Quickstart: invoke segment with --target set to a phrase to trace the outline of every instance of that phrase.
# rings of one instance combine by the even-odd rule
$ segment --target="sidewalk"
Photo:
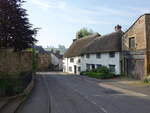
[[[133,91],[135,92],[144,94],[150,96],[150,85],[142,83],[144,82],[139,80],[125,79],[111,79],[113,80],[109,80],[103,81],[103,83],[114,86],[120,88]]]
[[[130,92],[139,94],[148,96],[149,98],[150,96],[150,84],[144,84],[143,81],[131,79],[129,78],[117,78],[113,79],[101,80],[93,78],[86,77],[84,76],[80,76],[80,77],[89,81],[93,81],[97,83],[99,85],[106,88],[118,90],[123,91],[124,89],[127,93],[129,92],[130,94]]]

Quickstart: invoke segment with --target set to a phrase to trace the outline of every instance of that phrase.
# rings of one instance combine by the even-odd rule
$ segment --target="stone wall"
[[[38,60],[37,63],[38,69],[37,67],[38,71],[48,71],[48,69],[51,63],[51,55],[44,53],[46,54],[40,54],[39,52],[38,56]]]
[[[148,63],[147,56],[148,56],[146,51],[147,49],[148,40],[147,39],[147,27],[146,29],[147,23],[147,15],[142,15],[142,16],[138,18],[136,22],[126,31],[123,37],[122,46],[123,51],[124,55],[124,69],[123,69],[126,75],[137,79],[142,79],[147,75],[148,69]],[[133,37],[135,37],[135,44],[136,42],[135,48],[129,48],[129,39]]]
[[[5,77],[7,76],[16,77],[20,75],[20,73],[25,72],[31,71],[32,69],[32,52],[14,52],[10,50],[0,50],[0,77],[5,76]]]
[[[145,16],[146,15],[142,16],[131,26],[127,32],[126,31],[123,37],[123,42],[122,40],[123,44],[123,50],[130,50],[129,47],[129,38],[134,37],[135,37],[136,41],[136,46],[135,50],[147,49],[146,48],[146,32],[145,27],[146,29],[145,22]]]
[[[150,51],[150,13],[148,16],[147,14],[145,19],[146,25],[146,30],[147,44],[147,50]]]

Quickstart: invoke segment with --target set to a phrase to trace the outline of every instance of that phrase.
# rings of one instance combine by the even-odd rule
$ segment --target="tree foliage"
[[[23,10],[22,5],[24,2],[23,0],[0,0],[0,48],[12,48],[16,51],[20,51],[25,49],[28,48],[32,47],[35,42],[38,41],[33,37],[36,35],[37,31],[37,29],[32,28],[32,26],[29,22],[28,18],[27,17],[26,9],[24,9]]]
[[[76,39],[78,39],[82,38],[86,36],[92,35],[93,33],[93,31],[91,30],[85,29],[87,28],[83,28],[79,30],[76,34]]]

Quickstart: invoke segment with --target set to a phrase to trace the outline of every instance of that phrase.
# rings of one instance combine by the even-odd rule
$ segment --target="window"
[[[69,71],[72,72],[72,67],[69,67]]]
[[[78,67],[78,71],[80,72],[81,71],[81,67]]]
[[[71,57],[70,62],[74,62],[74,58],[72,58]]]
[[[113,58],[114,56],[115,58],[115,52],[110,52],[109,55],[109,57]]]
[[[101,54],[99,53],[97,53],[96,56],[96,58],[100,59],[101,58]]]
[[[113,65],[109,65],[110,72],[116,73],[115,72],[115,67],[117,66]]]
[[[90,55],[88,54],[86,54],[86,58],[90,58]]]
[[[81,54],[82,59],[84,56],[84,54]]]
[[[82,60],[78,59],[78,63],[82,62],[80,61]]]
[[[86,64],[86,70],[90,70],[90,64]]]
[[[97,68],[99,68],[103,66],[101,64],[97,64]]]
[[[129,37],[129,48],[134,49],[136,45],[135,42],[135,37],[131,37],[130,39]]]

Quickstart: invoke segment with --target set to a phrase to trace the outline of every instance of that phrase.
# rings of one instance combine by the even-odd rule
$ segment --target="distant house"
[[[36,52],[38,53],[37,58],[37,67],[38,71],[48,71],[49,69],[49,65],[51,64],[52,60],[51,55],[46,51],[41,47],[43,46],[35,46]]]
[[[75,40],[68,50],[66,52],[64,56],[64,66],[63,71],[69,73],[79,74],[80,72],[97,68],[101,66],[106,66],[111,69],[110,70],[116,74],[120,74],[121,72],[121,66],[120,62],[121,52],[121,40],[123,33],[121,30],[121,25],[120,27],[119,25],[115,27],[116,32],[107,35],[101,36],[99,34],[95,34],[81,39]]]
[[[61,55],[59,51],[55,52],[57,53],[51,52],[50,53],[51,55],[53,68],[52,71],[62,71],[63,69],[63,63],[62,59],[63,61],[63,56]]]
[[[141,16],[135,21],[135,22],[125,33],[123,37],[122,44],[123,51],[124,55],[124,71],[127,77],[128,76],[133,77],[137,79],[143,79],[149,72],[150,74],[150,14],[145,14]]]

